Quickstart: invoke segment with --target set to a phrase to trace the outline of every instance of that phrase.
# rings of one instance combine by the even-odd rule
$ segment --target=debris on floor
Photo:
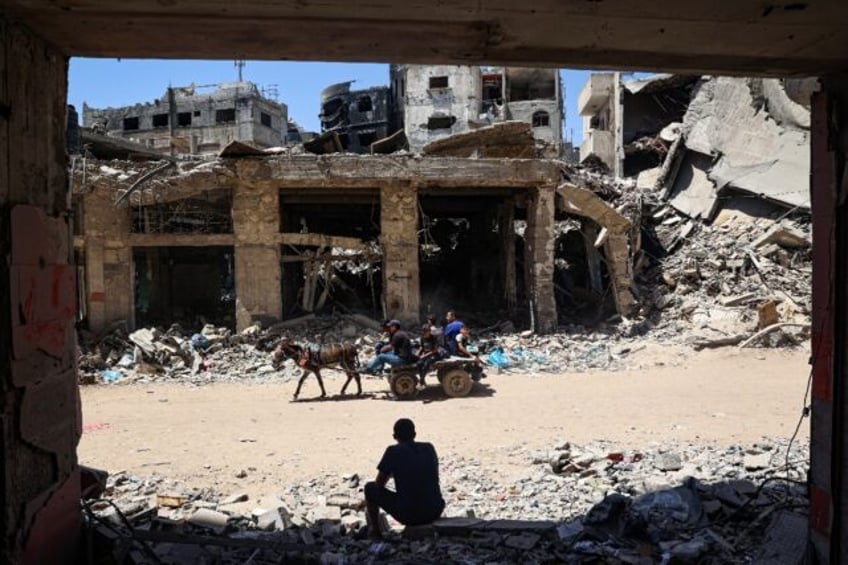
[[[429,527],[405,529],[389,518],[390,532],[379,542],[359,537],[366,520],[360,504],[362,494],[359,473],[318,477],[304,484],[284,485],[262,500],[251,500],[245,494],[184,487],[171,480],[118,473],[110,477],[103,498],[86,502],[89,551],[102,558],[119,557],[128,563],[276,563],[289,560],[312,563],[406,562],[745,563],[797,550],[780,532],[790,526],[806,523],[807,500],[804,479],[809,446],[795,444],[788,453],[786,441],[765,439],[753,445],[718,448],[680,444],[639,451],[621,450],[604,441],[578,447],[562,440],[545,453],[533,453],[521,447],[510,448],[512,457],[526,464],[526,475],[510,482],[473,459],[442,458],[442,488],[447,504],[444,518]],[[751,457],[758,457],[765,466],[748,466]]]

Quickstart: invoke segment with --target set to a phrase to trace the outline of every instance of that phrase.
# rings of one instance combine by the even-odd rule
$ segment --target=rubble
[[[511,458],[522,461],[527,472],[512,481],[472,459],[443,456],[441,475],[446,505],[445,517],[430,526],[405,529],[389,518],[389,533],[380,541],[360,539],[364,521],[361,490],[342,475],[325,475],[302,484],[284,485],[267,499],[274,508],[240,512],[224,504],[231,496],[208,489],[189,489],[160,477],[138,477],[121,472],[109,477],[104,499],[87,502],[89,528],[101,555],[133,550],[141,563],[153,555],[164,562],[196,562],[204,558],[220,563],[275,563],[285,557],[325,563],[354,563],[385,559],[393,561],[553,562],[580,563],[595,560],[624,563],[692,561],[708,556],[709,562],[746,563],[768,554],[775,560],[787,544],[773,532],[789,523],[805,523],[808,502],[804,485],[809,446],[795,443],[789,452],[786,440],[764,439],[755,445],[715,447],[675,444],[640,450],[620,450],[607,441],[578,446],[561,440],[548,452],[535,453],[521,447],[511,448]],[[676,457],[681,466],[665,464]]]

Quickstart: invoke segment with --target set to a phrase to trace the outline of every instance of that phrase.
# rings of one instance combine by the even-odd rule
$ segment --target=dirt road
[[[358,473],[370,479],[383,448],[391,442],[391,425],[397,417],[412,417],[422,439],[434,442],[443,460],[461,454],[510,474],[526,466],[527,450],[545,449],[561,438],[580,444],[604,438],[627,450],[671,440],[713,444],[750,443],[763,436],[790,436],[799,416],[809,370],[806,351],[728,350],[686,353],[679,366],[661,366],[633,371],[536,376],[492,374],[471,398],[447,399],[435,389],[408,403],[382,398],[387,387],[383,379],[365,379],[367,397],[317,401],[318,386],[314,380],[306,381],[300,402],[289,402],[296,383],[264,384],[219,384],[198,388],[168,384],[83,387],[84,434],[79,448],[80,462],[113,471],[126,470],[139,475],[162,474],[198,487],[213,486],[224,491],[238,489],[262,496],[281,484],[304,481],[318,474]],[[344,379],[332,372],[333,377],[324,379],[329,394],[337,394]],[[808,422],[803,423],[800,441],[808,441]],[[235,478],[244,469],[248,477]]]

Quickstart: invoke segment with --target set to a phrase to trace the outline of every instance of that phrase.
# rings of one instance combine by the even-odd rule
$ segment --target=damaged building
[[[385,138],[390,134],[390,96],[389,88],[384,86],[351,91],[352,80],[327,87],[321,92],[321,112],[319,116],[322,133],[333,132],[337,134],[340,144],[344,151],[352,153],[370,153],[372,143]]]
[[[517,121],[530,125],[533,135],[545,149],[544,156],[559,157],[562,147],[563,100],[558,70],[554,69],[467,66],[459,65],[392,65],[390,71],[391,86],[396,107],[394,111],[398,125],[403,127],[411,150],[419,151],[428,143],[444,137],[500,122]]]
[[[701,77],[689,75],[657,75],[642,79],[623,81],[620,73],[592,73],[580,93],[578,99],[578,111],[583,119],[584,140],[580,148],[580,162],[599,164],[616,177],[630,177],[645,169],[660,165],[665,157],[665,145],[656,139],[660,136],[669,143],[674,132],[663,131],[671,124],[680,123],[688,107],[693,86]]]
[[[215,154],[232,141],[248,142],[258,147],[277,147],[285,144],[288,126],[287,106],[265,96],[254,83],[244,81],[210,86],[169,87],[163,96],[151,102],[123,107],[98,109],[83,105],[83,125],[94,132],[139,143],[163,154],[183,154],[202,155]]]

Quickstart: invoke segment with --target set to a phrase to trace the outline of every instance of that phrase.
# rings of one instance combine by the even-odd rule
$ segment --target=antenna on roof
[[[246,63],[243,59],[238,59],[234,61],[234,65],[237,69],[238,75],[238,82],[242,82],[243,74],[243,68],[245,67]]]

